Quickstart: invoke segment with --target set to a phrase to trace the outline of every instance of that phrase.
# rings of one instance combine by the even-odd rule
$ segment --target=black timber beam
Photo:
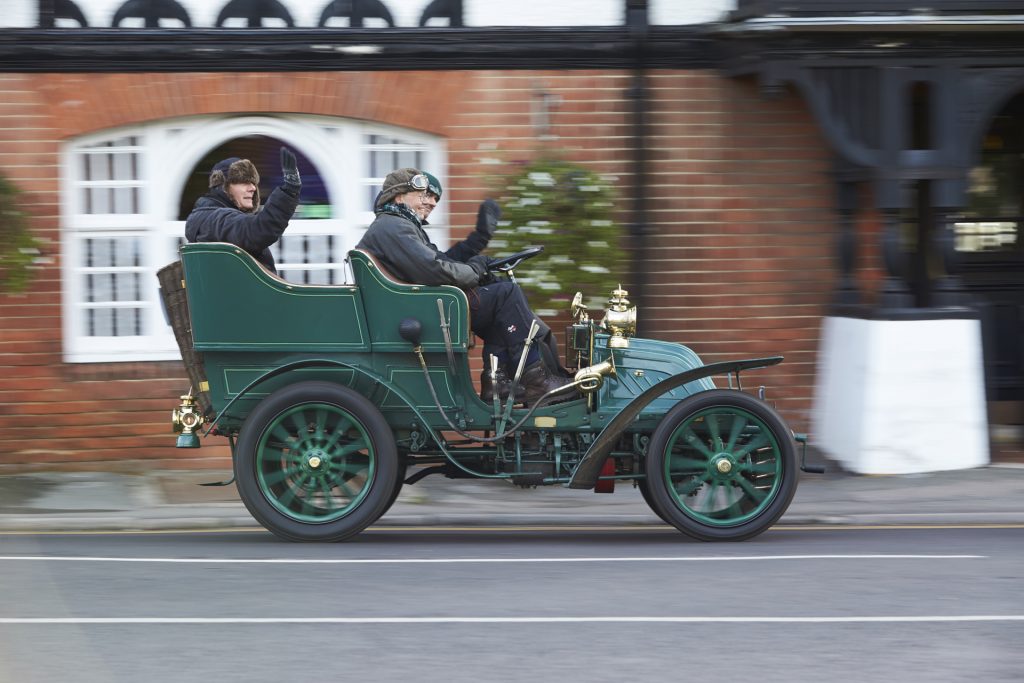
[[[920,14],[925,13],[948,14],[1024,14],[1024,0],[926,0],[860,0],[854,4],[847,0],[737,0],[737,8],[731,15],[732,20],[768,16],[789,16],[794,17],[817,16],[847,16],[871,14]]]
[[[0,72],[90,72],[327,71],[521,69],[631,69],[637,64],[637,47],[628,27],[483,28],[418,28],[352,29],[14,29],[0,30]],[[650,27],[642,47],[642,63],[651,68],[714,68],[720,64],[715,41],[703,26]]]
[[[858,32],[803,32],[745,33],[722,31],[720,25],[714,33],[718,39],[716,55],[722,59],[718,66],[728,74],[739,75],[763,72],[769,65],[782,64],[820,68],[851,66],[905,66],[945,64],[966,67],[993,67],[1024,64],[1024,43],[1020,33],[1004,32],[980,33],[944,32],[926,33],[891,31],[870,33]]]

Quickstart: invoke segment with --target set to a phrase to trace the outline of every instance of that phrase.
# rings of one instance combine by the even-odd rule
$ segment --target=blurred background
[[[824,454],[858,471],[872,467],[854,461],[867,448],[965,451],[964,461],[943,461],[938,468],[1020,457],[1024,407],[1024,259],[1019,234],[1024,205],[1024,47],[1019,39],[1024,3],[1004,0],[910,2],[763,0],[517,0],[334,0],[4,0],[0,33],[0,472],[42,468],[222,468],[231,464],[227,446],[176,451],[168,415],[189,385],[160,305],[154,272],[175,259],[187,216],[216,161],[229,156],[250,158],[260,170],[264,198],[281,180],[277,149],[284,143],[296,151],[303,180],[301,207],[274,253],[282,276],[296,282],[330,284],[348,281],[344,258],[372,219],[372,200],[389,170],[411,165],[437,174],[445,190],[429,231],[439,245],[463,238],[481,200],[495,196],[506,209],[503,244],[550,239],[564,258],[523,277],[545,319],[568,321],[568,301],[579,287],[597,309],[620,281],[640,310],[639,335],[684,342],[706,362],[784,354],[786,362],[752,377],[795,429],[807,432]],[[559,167],[597,192],[558,182],[525,187]],[[553,186],[561,218],[532,209]]]

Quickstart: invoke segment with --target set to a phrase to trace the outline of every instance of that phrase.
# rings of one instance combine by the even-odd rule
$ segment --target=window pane
[[[81,253],[82,285],[79,289],[79,301],[87,305],[82,320],[84,336],[137,336],[142,334],[143,312],[143,282],[141,268],[142,238],[137,236],[120,237],[95,237],[83,239]]]
[[[139,308],[121,308],[115,309],[115,325],[114,336],[138,336],[142,334],[141,324],[142,312]]]
[[[341,259],[337,258],[336,253],[337,239],[332,235],[293,235],[284,235],[272,249],[281,277],[292,282],[307,284],[340,284],[343,280]],[[301,268],[293,267],[301,264]]]
[[[419,168],[419,154],[414,151],[405,151],[397,154],[396,164],[395,168],[404,168],[408,167]]]
[[[89,192],[91,200],[91,209],[90,213],[97,214],[107,214],[111,213],[111,206],[112,190],[108,188],[91,188]]]
[[[123,180],[134,180],[133,165],[133,160],[134,154],[128,153],[111,154],[113,162],[113,170],[112,179]]]
[[[99,153],[95,151],[137,145],[138,137],[124,137],[82,148],[81,157],[80,197],[82,214],[94,215],[113,214],[132,215],[141,213],[140,192],[138,185],[140,169],[140,152],[126,151]]]
[[[117,188],[113,190],[113,213],[120,214],[128,214],[135,213],[134,188]]]
[[[101,301],[107,302],[113,300],[113,291],[111,278],[110,274],[98,274],[92,273],[87,275],[88,301],[92,302]]]
[[[91,181],[100,181],[111,180],[111,165],[110,161],[111,155],[103,154],[89,154],[87,157],[87,171],[85,179]]]

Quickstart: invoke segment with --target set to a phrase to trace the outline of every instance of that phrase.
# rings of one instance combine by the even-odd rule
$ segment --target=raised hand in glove
[[[493,273],[489,272],[488,266],[489,258],[481,254],[477,254],[465,262],[476,272],[479,278],[479,284],[484,285],[492,283],[494,279]]]
[[[489,240],[494,234],[497,228],[497,224],[501,217],[501,210],[499,205],[493,199],[488,199],[481,203],[478,212],[475,230],[480,233]]]
[[[283,182],[286,190],[290,191],[293,195],[297,195],[301,187],[301,181],[297,166],[297,161],[295,155],[289,148],[282,146],[280,149],[281,165],[283,177]]]

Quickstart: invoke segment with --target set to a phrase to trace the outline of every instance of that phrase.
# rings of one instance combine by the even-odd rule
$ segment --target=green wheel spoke
[[[353,426],[352,422],[348,417],[344,417],[339,420],[338,424],[334,426],[330,437],[323,446],[326,451],[334,447],[342,437],[344,437]]]
[[[343,461],[332,464],[331,468],[333,472],[344,475],[350,475],[345,479],[349,479],[362,473],[366,472],[369,468],[369,463],[365,462]]]
[[[706,416],[705,420],[711,436],[712,441],[712,445],[715,450],[721,450],[722,444],[718,421],[718,415],[715,413],[711,413]]]
[[[713,458],[715,454],[693,431],[691,427],[686,427],[683,431],[683,438],[686,443],[699,451],[709,459],[709,460]]]
[[[332,510],[336,509],[335,500],[331,490],[331,486],[326,479],[320,479],[320,489],[322,493],[324,502],[324,508],[327,510]]]
[[[359,490],[353,488],[349,482],[352,480],[338,480],[337,484],[339,488],[343,490],[352,500],[358,497],[360,492]]]
[[[722,488],[720,484],[714,481],[712,481],[701,504],[701,511],[706,514],[713,512],[713,505],[718,492],[722,490]]]
[[[328,414],[326,408],[318,408],[315,413],[314,424],[315,425],[314,438],[318,443],[324,439],[326,434],[326,424]]]
[[[756,474],[772,474],[778,472],[778,466],[777,462],[763,462],[759,463],[754,463],[749,465],[746,469],[750,472]]]
[[[301,512],[305,514],[312,515],[320,512],[320,508],[315,505],[305,498],[302,498],[298,500],[299,507]]]
[[[361,440],[348,444],[331,454],[334,457],[345,457],[355,453],[369,449],[369,445],[364,440],[360,439]]]
[[[755,487],[753,484],[743,477],[737,477],[735,481],[737,482],[747,495],[758,503],[762,502],[767,496],[767,492],[761,490]]]
[[[277,442],[268,442],[264,447],[265,456],[262,460],[269,462],[275,461],[294,462],[295,458],[291,451],[286,452],[286,446]]]
[[[309,438],[308,427],[308,423],[305,417],[305,411],[301,410],[296,410],[288,416],[290,422],[295,431],[296,437],[299,443],[303,443]]]
[[[269,473],[263,475],[264,482],[269,486],[274,486],[288,480],[301,471],[299,467],[291,467],[279,470]]]
[[[279,502],[286,507],[291,507],[292,502],[296,499],[298,491],[303,489],[310,476],[302,474],[278,497]]]
[[[757,450],[766,446],[770,443],[768,437],[763,431],[755,438],[732,453],[738,459],[744,457],[752,451]]]
[[[704,479],[697,477],[692,477],[684,486],[682,482],[677,483],[674,485],[676,493],[681,497],[686,497],[691,495],[701,487],[705,483]]]
[[[294,443],[295,439],[295,435],[286,430],[282,424],[277,423],[269,433],[281,442],[281,443],[288,444]]]
[[[731,452],[735,447],[736,442],[743,430],[748,424],[747,418],[741,415],[733,415],[733,423],[731,428],[728,442],[725,447],[724,450]]]
[[[678,457],[673,457],[670,461],[670,472],[674,474],[692,471],[696,470],[702,472],[707,469],[708,462],[704,460],[700,460],[692,458]]]

